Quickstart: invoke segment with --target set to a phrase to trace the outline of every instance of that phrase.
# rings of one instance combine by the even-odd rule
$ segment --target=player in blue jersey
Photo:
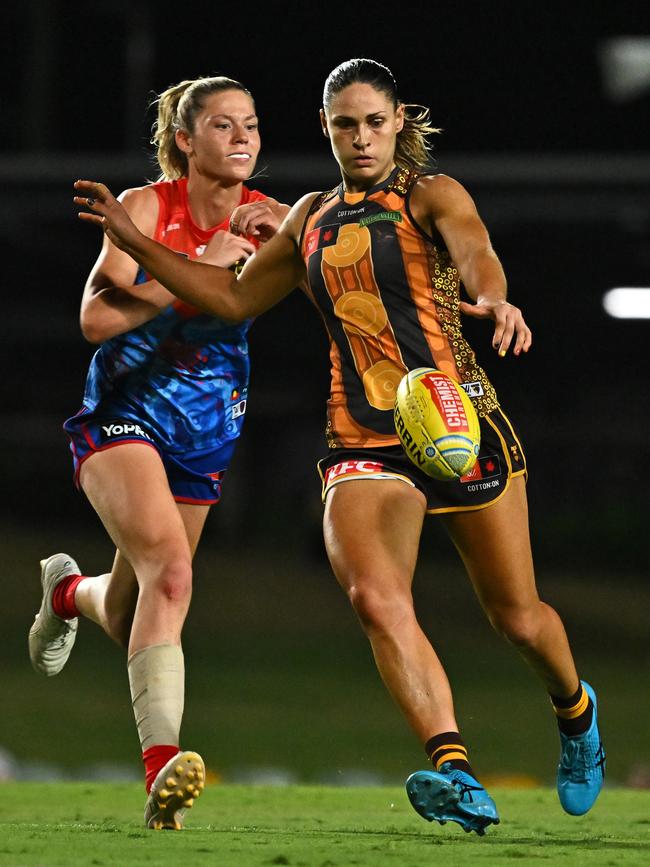
[[[192,561],[210,506],[219,500],[222,480],[242,427],[246,405],[249,370],[246,322],[233,326],[179,301],[106,238],[83,292],[80,327],[89,341],[102,344],[91,361],[81,410],[65,423],[73,455],[76,481],[97,512],[118,550],[110,573],[85,577],[71,556],[59,553],[42,561],[43,602],[28,636],[33,667],[48,677],[57,674],[65,664],[75,641],[79,614],[97,622],[111,638],[128,649],[128,675],[146,772],[147,801],[144,821],[149,828],[181,828],[183,814],[203,788],[205,772],[200,754],[179,749],[184,697],[184,666],[180,635],[191,598]],[[252,255],[259,244],[273,234],[288,208],[245,186],[254,168],[261,145],[253,97],[242,84],[222,76],[185,81],[159,95],[154,140],[162,176],[160,182],[124,192],[120,200],[140,230],[180,255],[212,265],[234,267]]]

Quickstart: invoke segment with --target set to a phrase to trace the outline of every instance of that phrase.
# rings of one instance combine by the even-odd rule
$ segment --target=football
[[[476,461],[480,447],[480,426],[477,414],[469,398],[459,383],[439,370],[428,368],[419,368],[410,371],[403,377],[397,389],[394,413],[396,430],[405,451],[414,464],[430,477],[444,481],[451,481],[459,478],[468,472]]]

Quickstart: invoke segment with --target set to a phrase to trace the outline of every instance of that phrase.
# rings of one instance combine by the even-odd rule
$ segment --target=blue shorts
[[[236,440],[232,440],[214,450],[180,454],[171,454],[156,438],[155,434],[144,425],[131,419],[120,417],[98,418],[85,407],[80,412],[66,421],[63,426],[70,440],[70,446],[73,457],[75,485],[79,487],[79,472],[84,461],[93,454],[127,443],[143,443],[155,449],[161,458],[175,502],[199,505],[211,505],[220,501],[222,481],[234,451]]]

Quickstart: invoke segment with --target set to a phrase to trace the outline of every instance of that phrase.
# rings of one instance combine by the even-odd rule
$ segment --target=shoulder
[[[474,203],[470,195],[463,185],[450,176],[441,174],[425,175],[418,178],[413,186],[411,194],[411,206],[414,210],[425,211],[435,217],[445,213],[471,211],[475,209]]]
[[[434,199],[448,199],[469,197],[469,194],[463,185],[450,176],[443,174],[429,175],[421,175],[413,186],[413,194]]]
[[[160,202],[157,188],[159,184],[149,184],[135,188],[130,188],[122,192],[118,198],[133,221],[142,232],[148,235],[152,235],[155,229],[160,209]]]
[[[313,192],[305,195],[294,204],[289,212],[287,219],[287,225],[290,226],[290,230],[295,237],[299,236],[301,232],[306,219],[316,200],[324,194],[318,192]]]

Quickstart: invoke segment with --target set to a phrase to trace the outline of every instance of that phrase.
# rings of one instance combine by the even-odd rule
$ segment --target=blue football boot
[[[495,803],[478,781],[466,772],[455,769],[447,762],[442,765],[438,772],[430,771],[419,771],[412,774],[406,781],[406,791],[412,805],[419,814],[429,821],[437,821],[442,825],[449,821],[457,822],[467,832],[475,831],[479,836],[484,835],[486,826],[500,823]]]
[[[560,732],[561,746],[561,755],[557,773],[557,791],[563,809],[568,813],[574,815],[583,815],[592,807],[602,788],[604,778],[606,756],[600,736],[597,719],[597,699],[594,691],[588,683],[581,681],[593,705],[593,714],[590,728],[582,735],[568,736]]]

